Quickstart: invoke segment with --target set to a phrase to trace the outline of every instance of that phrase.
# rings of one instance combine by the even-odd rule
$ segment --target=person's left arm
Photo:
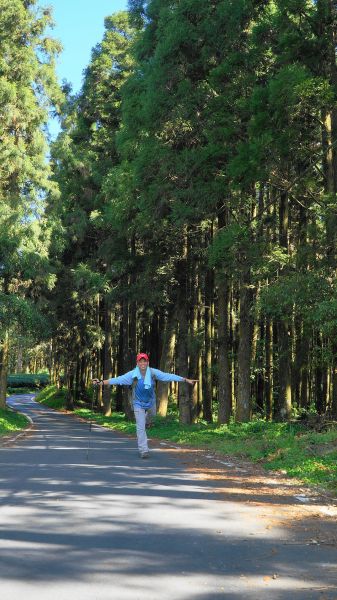
[[[192,380],[185,377],[183,377],[179,375],[164,372],[158,369],[151,368],[151,370],[157,380],[164,382],[186,382],[192,385],[198,381],[196,380]]]

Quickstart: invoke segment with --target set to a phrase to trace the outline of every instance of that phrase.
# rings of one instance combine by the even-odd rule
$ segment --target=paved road
[[[28,396],[12,397],[10,404],[33,419],[36,426],[32,432],[0,450],[0,554],[1,600],[216,600],[328,600],[337,599],[336,553],[334,548],[306,544],[291,537],[289,531],[279,527],[268,529],[257,508],[246,503],[224,501],[214,491],[215,482],[202,480],[198,475],[185,470],[182,460],[163,446],[156,448],[147,462],[138,458],[135,440],[95,426],[92,431],[90,449],[88,454],[88,424],[38,405]]]

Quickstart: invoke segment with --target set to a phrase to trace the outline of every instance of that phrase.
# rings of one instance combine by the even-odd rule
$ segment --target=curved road
[[[157,445],[146,462],[138,457],[135,440],[93,425],[88,453],[88,424],[35,403],[31,395],[11,397],[9,404],[32,418],[36,427],[31,432],[0,451],[1,506],[0,517],[0,556],[1,600],[133,600],[331,600],[337,598],[336,552],[333,548],[306,544],[291,537],[290,532],[279,527],[268,528],[257,507],[248,503],[223,500],[215,491],[216,481],[205,480],[185,469],[182,459],[163,445]]]

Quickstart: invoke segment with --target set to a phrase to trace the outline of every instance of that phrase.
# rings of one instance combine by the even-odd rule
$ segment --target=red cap
[[[136,359],[137,362],[142,359],[146,359],[144,360],[149,361],[149,358],[147,354],[145,353],[138,353]]]

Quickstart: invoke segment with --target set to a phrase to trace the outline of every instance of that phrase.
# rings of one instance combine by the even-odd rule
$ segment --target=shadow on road
[[[196,468],[193,472],[184,468],[183,460],[167,449],[156,448],[147,462],[138,458],[135,441],[94,425],[88,446],[89,428],[87,424],[37,405],[28,396],[15,401],[15,407],[29,414],[37,424],[34,431],[11,447],[3,448],[0,453],[1,496],[0,541],[0,573],[6,600],[32,587],[35,600],[59,598],[106,600],[113,597],[117,599],[212,600],[236,598],[286,600],[336,600],[337,570],[335,548],[327,544],[312,544],[305,533],[311,518],[301,520],[299,533],[264,515],[265,494],[259,494],[258,483],[254,484],[254,503],[247,502],[244,495],[234,488],[239,483],[235,476],[227,484],[227,496],[218,466],[206,480]],[[271,495],[266,503],[287,503],[286,494],[280,500]]]

